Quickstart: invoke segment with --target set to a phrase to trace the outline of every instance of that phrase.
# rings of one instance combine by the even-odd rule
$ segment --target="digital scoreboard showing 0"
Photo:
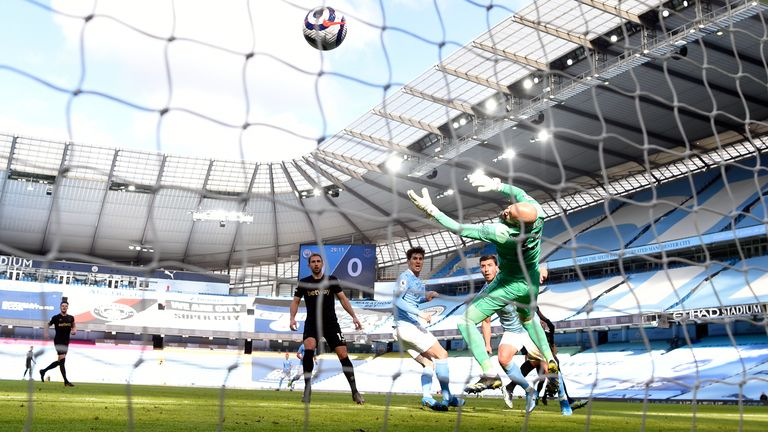
[[[330,245],[326,244],[321,247],[317,244],[300,245],[299,279],[310,276],[311,272],[308,266],[308,257],[313,253],[320,253],[324,258],[324,270],[326,274],[335,276],[341,281],[360,287],[374,288],[376,265],[376,245]]]

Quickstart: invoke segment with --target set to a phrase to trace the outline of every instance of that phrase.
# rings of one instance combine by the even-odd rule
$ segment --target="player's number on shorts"
[[[348,274],[352,277],[356,277],[360,275],[362,271],[362,263],[360,259],[358,258],[353,258],[348,262],[347,271],[348,269]]]

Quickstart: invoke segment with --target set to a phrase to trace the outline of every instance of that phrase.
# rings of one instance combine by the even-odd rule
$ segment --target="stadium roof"
[[[58,258],[103,259],[144,264],[156,259],[213,269],[280,261],[296,255],[302,242],[404,244],[427,231],[438,231],[409,203],[405,191],[427,187],[440,208],[464,221],[488,217],[500,209],[497,197],[475,192],[464,178],[475,169],[513,181],[545,203],[549,214],[589,204],[588,200],[569,201],[569,197],[589,195],[594,203],[610,194],[619,194],[765,148],[759,138],[765,132],[768,102],[764,56],[765,5],[752,1],[695,3],[686,1],[538,0],[442,60],[302,158],[273,163],[210,160],[0,135],[0,164],[7,173],[0,180],[0,243],[6,253],[40,254]],[[426,242],[429,250],[448,250],[461,243],[455,236],[441,233],[441,243]],[[379,247],[380,264],[403,258],[399,247]],[[392,173],[385,167],[392,156],[403,163],[400,171]],[[720,158],[701,157],[715,150]],[[663,169],[676,161],[678,170]]]

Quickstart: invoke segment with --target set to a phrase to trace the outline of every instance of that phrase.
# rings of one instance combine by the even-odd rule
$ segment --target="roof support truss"
[[[343,173],[348,175],[353,178],[360,180],[364,179],[361,174],[349,168],[344,165],[339,164],[338,161],[328,158],[323,155],[318,153],[314,153],[314,157],[320,162]]]
[[[17,136],[13,136],[11,143],[9,154],[6,167],[6,173],[10,172],[11,167],[13,158],[13,155],[15,151],[18,138]],[[0,217],[2,217],[2,213],[5,206],[2,205],[2,203],[5,193],[7,187],[8,179],[7,174],[5,179],[4,179],[2,188],[0,191]]]
[[[214,162],[215,161],[211,160],[208,165],[207,171],[203,183],[203,185],[200,191],[200,195],[195,209],[192,210],[198,210],[202,203],[205,196],[205,192],[207,188],[211,173]],[[182,262],[186,262],[187,257],[189,252],[191,241],[196,223],[197,222],[193,220],[186,243],[185,249],[182,258]]]
[[[346,163],[350,165],[370,171],[381,172],[381,169],[377,165],[364,161],[358,159],[352,158],[333,152],[325,150],[316,150],[315,154],[317,154],[325,159],[335,159]],[[359,173],[352,174],[348,172],[344,172],[356,178],[361,178]]]
[[[446,99],[438,97],[409,86],[401,87],[403,92],[410,95],[441,105],[469,114],[474,114],[469,103],[455,99]]]
[[[499,92],[509,94],[510,92],[507,87],[497,82],[481,77],[477,75],[468,73],[446,65],[436,65],[435,68],[441,72],[481,85],[490,88]]]
[[[383,216],[390,216],[389,212],[379,206],[363,195],[357,192],[352,188],[344,187],[344,185],[323,169],[319,164],[321,162],[325,162],[319,160],[316,162],[305,156],[304,160],[315,169],[338,187],[343,189],[345,193],[349,193],[370,207],[374,209]],[[415,230],[403,222],[398,220],[397,222],[405,232],[411,232]]]
[[[407,148],[387,139],[377,137],[357,131],[349,129],[344,129],[344,133],[351,136],[361,140],[376,144],[383,147],[400,152],[407,153],[409,152]]]
[[[160,167],[156,179],[153,191],[151,196],[143,231],[141,242],[143,245],[147,240],[147,236],[150,225],[154,230],[154,226],[151,221],[154,210],[154,203],[160,190],[160,184],[167,160],[168,155],[163,155]],[[142,249],[137,250],[137,261],[141,254]]]
[[[582,35],[576,35],[562,30],[545,23],[537,22],[518,15],[513,15],[512,21],[525,26],[561,39],[592,49],[595,48],[590,40]]]
[[[273,214],[273,224],[272,222],[274,243],[273,242],[274,252],[274,264],[275,272],[274,279],[277,280],[279,275],[278,273],[279,245],[279,240],[278,221],[277,210],[276,195],[274,183],[274,164],[269,164],[269,173],[271,194],[271,198]],[[274,296],[278,296],[279,292],[278,293],[279,288],[275,283],[272,294]]]
[[[46,239],[48,235],[56,205],[56,201],[58,198],[58,194],[54,193],[51,197],[51,201],[48,212],[48,218],[40,247],[41,254],[45,252]],[[53,187],[55,192],[60,181],[60,178],[64,171],[64,166],[68,152],[73,144],[67,143],[64,149],[58,172],[54,181]]]
[[[365,242],[369,243],[373,243],[362,231],[351,219],[336,203],[328,195],[324,193],[323,196],[327,203],[333,207],[358,234]],[[294,166],[300,174],[304,177],[306,181],[310,183],[313,187],[322,189],[322,186],[317,183],[300,165],[294,163]]]
[[[253,171],[248,187],[244,193],[240,197],[242,204],[240,211],[244,213],[247,207],[253,188],[256,178],[259,167],[259,164],[256,164]],[[232,242],[227,260],[227,267],[230,268],[232,267],[232,257],[235,251],[242,223],[241,222],[237,224],[234,237]]]
[[[114,173],[119,152],[119,150],[115,150],[113,154],[113,158],[107,178],[106,183],[102,197],[99,211],[94,229],[90,250],[90,255],[95,257],[95,244],[99,230],[102,217],[106,201],[106,200]]]
[[[640,17],[636,14],[626,11],[598,0],[576,0],[581,3],[610,14],[627,20],[637,24],[642,24]]]
[[[313,218],[310,216],[309,211],[306,207],[303,201],[300,197],[300,192],[283,161],[280,165],[286,178],[295,194],[295,196],[302,208],[305,216],[315,238],[319,238],[319,231],[317,227],[314,222]]]
[[[505,50],[501,49],[485,44],[477,42],[472,42],[473,47],[488,52],[516,63],[524,65],[540,70],[548,70],[548,64]]]
[[[415,127],[422,130],[433,133],[437,135],[443,135],[439,128],[421,120],[412,118],[399,114],[394,113],[377,108],[370,111],[374,114],[384,118],[392,120]]]

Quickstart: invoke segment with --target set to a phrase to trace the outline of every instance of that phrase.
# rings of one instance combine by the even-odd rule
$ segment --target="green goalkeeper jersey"
[[[525,224],[521,222],[517,224],[508,224],[500,219],[496,222],[476,224],[460,224],[441,212],[437,212],[434,217],[440,224],[464,237],[492,243],[496,245],[499,259],[499,273],[504,276],[516,278],[520,278],[523,274],[522,268],[523,264],[529,272],[537,272],[538,263],[541,252],[541,236],[543,228],[544,216],[543,210],[538,202],[521,189],[511,185],[503,184],[501,192],[518,203],[524,202],[532,204],[537,209],[537,219],[532,224]]]

